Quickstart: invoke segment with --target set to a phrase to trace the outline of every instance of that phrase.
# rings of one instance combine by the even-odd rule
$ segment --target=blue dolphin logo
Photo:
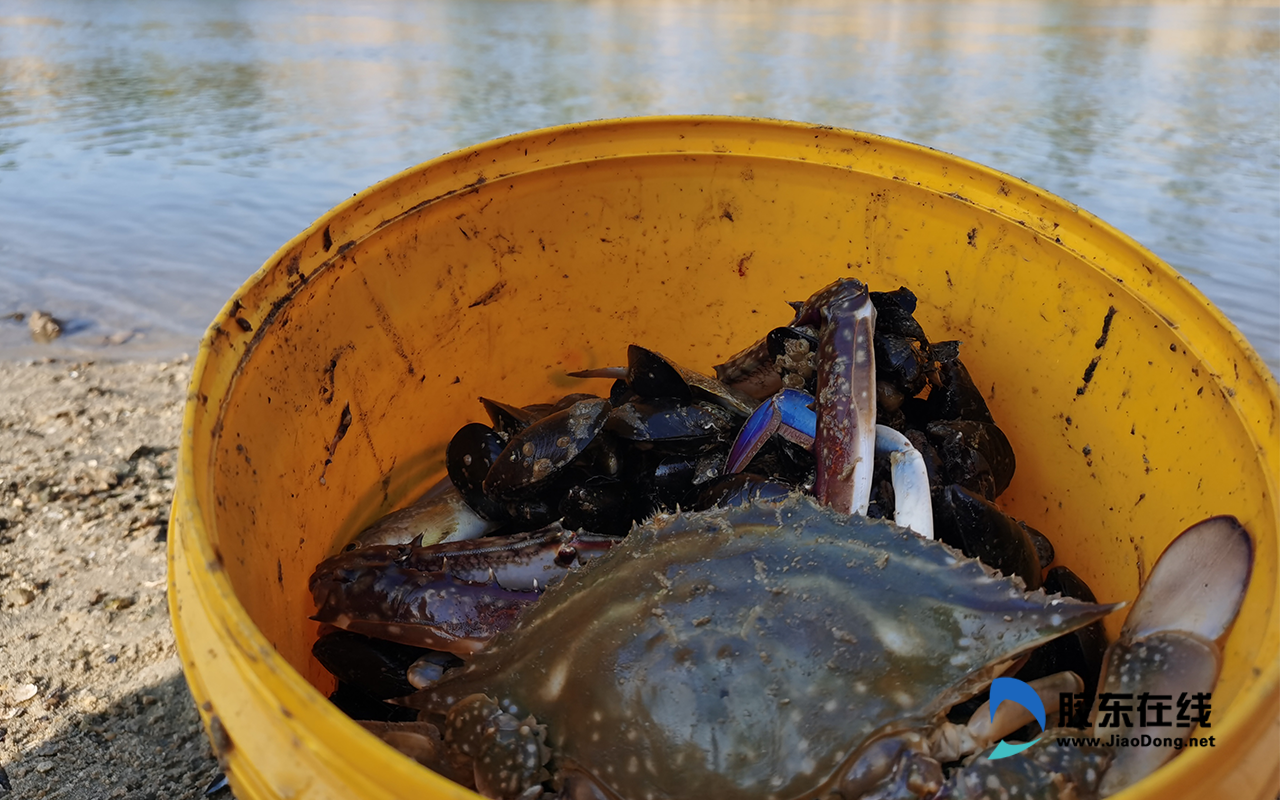
[[[989,706],[992,721],[1001,702],[1010,701],[1020,705],[1033,714],[1043,731],[1046,724],[1046,717],[1044,705],[1036,691],[1026,683],[1018,679],[999,677],[991,683]],[[1033,741],[1021,744],[1009,744],[1002,739],[987,758],[993,760],[1017,754],[1039,741],[1043,737],[1038,737]]]

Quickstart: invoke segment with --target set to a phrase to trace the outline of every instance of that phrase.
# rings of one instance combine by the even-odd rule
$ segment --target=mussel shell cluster
[[[471,423],[460,429],[447,446],[446,461],[449,477],[470,507],[480,516],[512,532],[535,529],[557,520],[569,528],[623,536],[635,522],[663,508],[688,507],[697,488],[720,475],[723,459],[741,420],[737,411],[694,394],[690,387],[660,354],[632,346],[626,376],[617,379],[609,398],[573,393],[552,404],[517,407],[482,398],[491,424]]]
[[[576,373],[590,377],[617,376],[607,396],[570,394],[552,403],[518,407],[482,397],[490,422],[465,424],[450,441],[445,458],[449,476],[471,509],[508,531],[531,530],[560,519],[566,527],[620,535],[658,510],[698,510],[739,501],[755,494],[812,488],[815,469],[810,453],[782,439],[768,444],[738,475],[723,472],[729,448],[758,400],[724,382],[684,368],[656,352],[632,344],[625,368]],[[960,359],[958,342],[931,343],[914,316],[916,299],[908,289],[870,293],[878,315],[876,331],[878,422],[905,433],[925,458],[944,541],[1035,587],[1053,554],[1046,540],[1027,526],[1009,521],[991,503],[1010,485],[1016,464],[1013,450]],[[768,352],[784,386],[815,392],[817,332],[809,327],[780,327],[767,334]],[[894,498],[886,464],[878,465],[870,517],[890,516]],[[984,544],[993,534],[974,534],[974,529],[999,527],[997,546]]]

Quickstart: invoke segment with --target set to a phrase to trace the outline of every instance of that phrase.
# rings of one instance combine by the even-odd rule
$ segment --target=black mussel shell
[[[559,517],[560,502],[564,494],[564,488],[556,481],[550,481],[529,489],[528,493],[511,497],[502,502],[506,516],[510,523],[512,532],[535,530],[556,521]]]
[[[907,419],[901,410],[895,410],[877,407],[876,424],[885,426],[901,432],[907,429],[908,423]]]
[[[899,412],[908,396],[897,386],[891,382],[883,380],[877,380],[876,388],[877,412],[877,420],[879,424],[886,424],[880,421],[881,415],[887,412]]]
[[[688,508],[693,504],[701,487],[721,475],[725,454],[714,450],[702,453],[684,454],[667,452],[662,450],[651,450],[638,453],[629,463],[630,469],[627,481],[630,485],[632,518],[641,521],[659,510],[673,511],[677,508]]]
[[[931,416],[932,411],[927,399],[923,397],[907,397],[902,403],[899,410],[903,415],[907,426],[922,430],[931,422],[936,420]]]
[[[1017,521],[1006,515],[996,505],[954,483],[934,494],[934,517],[936,538],[1008,576],[1018,575],[1030,590],[1040,587],[1042,580],[1038,554],[1028,533]]]
[[[654,465],[648,482],[653,491],[653,495],[661,507],[671,510],[682,504],[687,505],[686,498],[692,493],[695,480],[698,474],[698,465],[696,459],[678,455],[662,456]]]
[[[877,453],[874,458],[871,492],[866,517],[873,519],[894,519],[896,507],[896,495],[893,488],[891,462],[888,454]]]
[[[512,438],[489,470],[483,486],[486,495],[496,500],[511,500],[525,496],[530,488],[551,480],[557,472],[576,459],[591,443],[602,430],[611,410],[609,401],[598,398],[580,400],[569,407],[543,417]]]
[[[956,340],[947,340],[949,341],[937,342],[930,344],[930,354],[934,361],[947,363],[957,361],[959,357],[959,353],[961,342]]]
[[[747,504],[756,500],[780,500],[791,494],[794,490],[792,486],[784,482],[749,473],[738,473],[722,477],[706,485],[699,493],[694,503],[693,510],[704,510],[714,507],[729,507]]]
[[[659,353],[632,344],[628,348],[628,365],[625,380],[630,389],[642,397],[650,400],[669,399],[691,404],[693,396],[690,387],[678,368]]]
[[[572,463],[572,467],[583,474],[583,478],[576,478],[570,475],[565,478],[567,487],[588,477],[615,478],[620,476],[630,443],[620,439],[603,429]]]
[[[743,471],[786,483],[802,491],[811,492],[816,478],[816,464],[812,453],[800,446],[779,437],[773,437],[760,450]]]
[[[948,482],[957,483],[990,499],[995,499],[1007,488],[1015,472],[1016,462],[1011,444],[1002,431],[993,423],[968,420],[948,420],[929,423],[925,429],[943,459],[945,478]]]
[[[624,404],[641,398],[638,394],[631,390],[624,379],[619,379],[615,380],[611,387],[609,397],[611,405],[616,408]]]
[[[934,444],[942,462],[940,478],[942,485],[955,483],[989,500],[996,499],[995,480],[990,466],[982,453],[965,445],[961,435],[945,428],[939,429],[932,428],[936,423],[931,423],[928,431],[930,440]]]
[[[379,700],[349,684],[339,681],[336,689],[328,698],[337,708],[353,720],[361,721],[404,722],[416,721],[418,717],[417,710]]]
[[[520,409],[525,412],[533,416],[531,422],[535,422],[551,413],[553,408],[553,403],[537,403],[524,406]]]
[[[578,402],[586,400],[596,400],[600,399],[597,395],[586,393],[571,393],[552,403],[550,408],[549,413],[553,413],[570,408]]]
[[[675,454],[661,461],[654,470],[655,481],[660,485],[668,483],[675,488],[687,481],[695,492],[708,483],[722,476],[724,462],[727,454],[717,450],[710,450],[703,453],[688,455]],[[682,506],[687,506],[692,500],[691,494],[687,493],[678,499]]]
[[[560,501],[561,524],[568,530],[582,530],[609,535],[625,535],[632,526],[630,510],[629,486],[623,480],[591,477],[571,486]]]
[[[628,363],[625,380],[630,389],[646,400],[666,399],[687,403],[697,400],[708,401],[743,417],[749,416],[759,402],[742,392],[731,387],[719,380],[685,368],[658,353],[632,344],[628,350]]]
[[[493,464],[508,444],[494,429],[480,423],[470,423],[458,429],[446,449],[446,466],[450,479],[470,508],[483,518],[493,521],[500,521],[506,518],[502,505],[491,500],[484,491],[483,484]]]
[[[889,333],[882,333],[877,330],[874,340],[877,379],[891,384],[899,389],[905,397],[912,397],[920,393],[927,380],[926,372],[927,358],[917,343],[905,337]]]
[[[560,519],[569,528],[618,535],[629,530],[631,521],[625,506],[620,509],[620,519],[613,521],[606,519],[602,508],[590,517],[586,514],[593,508],[598,508],[605,499],[594,494],[589,497],[571,497],[577,488],[585,485],[619,483],[627,443],[602,430],[578,456],[547,479],[528,486],[507,497],[502,504],[513,531],[533,530]]]
[[[926,434],[922,431],[911,428],[902,432],[916,450],[920,453],[925,466],[930,488],[935,491],[939,490],[950,482],[944,479],[944,466],[942,458]]]
[[[1059,566],[1051,569],[1046,573],[1043,588],[1047,594],[1059,594],[1091,603],[1097,603],[1096,596],[1085,582],[1067,567]]]
[[[537,413],[486,398],[481,396],[480,400],[491,420],[493,430],[505,438],[520,432],[539,417]]]
[[[870,299],[876,311],[876,333],[877,339],[881,332],[908,338],[927,345],[928,341],[923,329],[913,316],[917,306],[917,298],[906,286],[898,289],[890,292],[870,292]]]
[[[1055,551],[1052,542],[1043,534],[1022,520],[1018,522],[1029,535],[1036,550],[1039,562],[1042,569],[1048,568],[1055,558]]]
[[[912,427],[911,422],[904,412],[905,404],[916,400],[904,396],[899,388],[886,381],[876,380],[876,424],[888,427],[905,434]]]
[[[985,401],[962,362],[958,359],[939,362],[938,373],[940,384],[932,389],[927,399],[928,408],[927,415],[930,420],[950,420],[963,419],[995,423]]]
[[[734,426],[732,416],[725,410],[709,403],[690,403],[665,399],[646,402],[632,402],[613,409],[606,424],[607,430],[619,437],[634,442],[672,443],[677,442],[702,442],[719,438],[728,438]]]

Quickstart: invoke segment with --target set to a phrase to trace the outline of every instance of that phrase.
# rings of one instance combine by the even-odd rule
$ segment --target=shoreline
[[[48,343],[34,341],[24,324],[20,336],[0,328],[0,365],[59,362],[63,363],[94,364],[153,363],[177,361],[184,357],[193,358],[200,345],[201,336],[185,337],[151,338],[140,336],[116,342],[88,340],[79,335],[64,335]]]
[[[181,670],[168,615],[166,580],[167,530],[183,405],[192,362],[189,356],[165,359],[121,353],[92,360],[52,352],[32,359],[0,357],[0,631],[0,778],[0,798],[200,798],[218,770]]]

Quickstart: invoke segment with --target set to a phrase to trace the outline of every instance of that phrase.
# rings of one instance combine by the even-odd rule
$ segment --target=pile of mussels
[[[698,510],[813,489],[816,463],[800,437],[775,436],[743,444],[743,426],[764,401],[785,388],[815,394],[818,350],[815,327],[795,323],[775,331],[717,368],[714,379],[682,367],[653,351],[632,345],[625,366],[574,373],[574,377],[613,379],[608,395],[570,394],[555,402],[519,407],[481,397],[490,424],[470,423],[459,429],[447,448],[448,477],[411,506],[390,514],[367,529],[343,553],[322,564],[312,581],[323,631],[312,652],[339,681],[331,700],[356,720],[414,721],[416,711],[386,702],[432,682],[510,624],[545,589],[505,590],[493,572],[501,559],[580,559],[659,511]],[[1015,455],[961,359],[959,341],[931,342],[915,318],[916,298],[906,287],[869,295],[877,316],[874,329],[876,422],[902,433],[923,457],[930,486],[936,538],[1035,588],[1094,602],[1092,591],[1064,566],[1045,571],[1054,558],[1051,542],[1031,527],[1006,515],[992,502],[1007,488],[1014,474]],[[1099,622],[1038,649],[1016,675],[1024,681],[1070,669],[1084,679],[1086,695],[1094,695],[1106,642]],[[892,517],[894,501],[888,458],[877,454],[868,517]],[[986,698],[985,693],[951,710],[951,719],[966,719]],[[402,602],[409,592],[436,597],[435,608]],[[553,543],[532,555],[513,555],[534,540]],[[347,581],[342,591],[332,591],[335,573]],[[440,582],[439,591],[423,592],[427,580]]]

